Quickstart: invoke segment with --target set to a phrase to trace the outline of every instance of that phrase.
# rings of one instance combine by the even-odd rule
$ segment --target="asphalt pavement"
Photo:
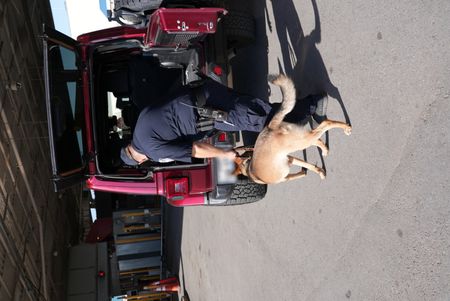
[[[174,210],[175,214],[182,222],[177,229],[180,248],[179,252],[182,262],[179,266],[186,291],[192,301],[234,300],[448,300],[450,296],[450,78],[450,2],[446,0],[428,1],[316,1],[300,0],[254,1],[233,4],[249,11],[256,17],[258,38],[256,45],[241,50],[233,61],[235,88],[276,102],[281,100],[279,90],[267,84],[267,74],[283,72],[294,78],[299,96],[326,91],[330,97],[327,114],[329,118],[350,122],[353,127],[352,136],[346,136],[338,129],[330,131],[326,138],[330,147],[329,157],[321,158],[316,148],[309,148],[305,154],[308,162],[325,166],[327,173],[325,181],[312,173],[300,180],[270,186],[265,199],[257,203],[242,206],[222,208],[195,207]]]

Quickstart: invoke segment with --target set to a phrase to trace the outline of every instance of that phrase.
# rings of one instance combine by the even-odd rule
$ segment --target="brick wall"
[[[45,300],[44,295],[48,296],[47,300],[64,300],[66,255],[70,244],[77,241],[78,216],[81,187],[58,195],[54,193],[50,180],[50,168],[44,93],[42,75],[42,44],[40,38],[42,23],[53,24],[48,1],[28,0],[1,0],[0,5],[0,233],[0,300]],[[21,83],[21,88],[15,91],[11,83]],[[43,279],[45,279],[47,289],[44,290]]]

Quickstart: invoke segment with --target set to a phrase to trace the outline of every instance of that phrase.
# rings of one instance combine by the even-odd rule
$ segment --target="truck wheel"
[[[141,28],[145,27],[146,20],[147,20],[145,16],[138,13],[130,12],[123,10],[119,10],[121,11],[116,12],[116,18],[115,20],[120,24],[124,26],[132,26],[137,28]]]
[[[223,20],[229,48],[240,48],[248,46],[254,43],[256,38],[256,33],[255,22],[254,17],[244,12],[236,11],[229,11],[229,13],[225,16]]]
[[[115,0],[115,6],[117,10],[121,9],[127,9],[135,12],[139,12],[144,13],[142,12],[158,9],[161,4],[164,0]]]
[[[264,198],[266,194],[267,190],[267,185],[254,183],[246,179],[242,179],[236,184],[232,193],[229,199],[225,202],[217,205],[220,206],[224,206],[239,205],[251,203],[256,202]]]

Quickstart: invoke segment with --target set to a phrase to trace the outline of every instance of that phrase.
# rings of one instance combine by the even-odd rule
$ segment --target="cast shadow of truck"
[[[270,1],[273,13],[273,20],[271,20],[271,15],[268,11],[268,7],[265,7],[265,11],[267,30],[272,32],[275,27],[281,51],[281,57],[276,58],[278,63],[279,73],[283,73],[292,78],[296,86],[298,99],[302,98],[308,95],[326,93],[329,97],[330,101],[336,100],[341,108],[346,123],[351,124],[349,116],[338,88],[332,82],[329,75],[321,54],[317,46],[322,41],[320,16],[317,4],[315,0],[311,1],[315,24],[314,28],[309,34],[305,35],[295,6],[293,0],[279,0],[275,1]],[[259,70],[246,71],[255,74],[261,72],[266,75],[268,70],[267,65],[267,59],[276,59],[270,53],[268,57],[266,51],[266,59],[265,64],[260,64]],[[264,97],[263,93],[267,91],[267,87],[265,82],[260,82],[258,89],[260,91],[258,95]],[[244,142],[249,145],[256,139],[256,135],[249,135]],[[325,142],[330,147],[330,139],[328,131],[325,136]],[[325,165],[322,155],[320,156],[324,169]],[[306,151],[303,151],[305,161],[306,159]],[[267,42],[267,36],[261,39]]]
[[[274,16],[274,22],[276,27],[281,49],[283,63],[280,63],[281,72],[283,71],[294,80],[300,98],[310,94],[326,93],[332,98],[338,101],[343,113],[346,122],[350,124],[350,119],[341,96],[338,88],[332,83],[322,57],[316,45],[321,43],[321,26],[319,13],[316,1],[311,1],[314,13],[315,27],[309,34],[305,36],[302,28],[301,23],[292,0],[280,0],[271,2]]]

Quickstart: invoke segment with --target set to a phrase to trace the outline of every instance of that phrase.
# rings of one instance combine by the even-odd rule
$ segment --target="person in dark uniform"
[[[200,141],[205,133],[198,129],[199,113],[196,107],[196,97],[191,88],[182,86],[177,93],[166,98],[156,104],[147,106],[141,111],[135,127],[131,143],[121,149],[120,157],[126,165],[138,165],[150,159],[157,162],[163,162],[178,161],[190,163],[193,157],[198,158],[226,157],[232,159],[236,156],[236,151],[217,148],[210,144]],[[277,104],[272,105],[268,102],[252,96],[242,94],[211,80],[207,80],[201,88],[206,101],[205,107],[213,108],[224,112],[226,117],[222,120],[215,120],[212,125],[216,130],[227,131],[247,131],[260,132],[277,110]]]

